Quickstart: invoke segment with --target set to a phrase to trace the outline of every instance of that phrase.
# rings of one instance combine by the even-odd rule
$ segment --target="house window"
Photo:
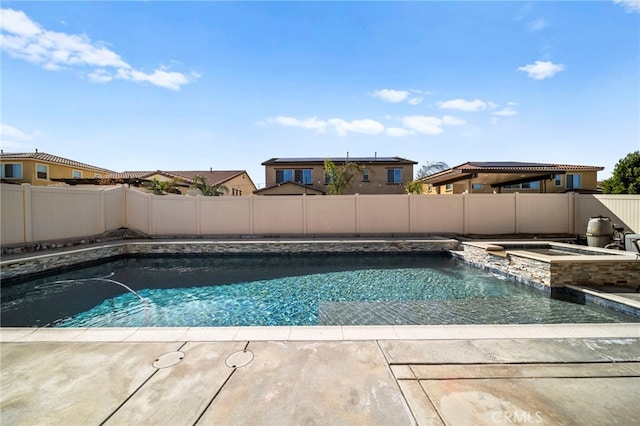
[[[277,170],[276,171],[276,183],[280,183],[285,182],[292,181],[294,177],[294,170],[292,169],[279,169]]]
[[[240,196],[242,195],[242,191],[240,189],[232,188],[232,196]]]
[[[427,184],[427,190],[428,192],[432,192],[433,189],[433,185],[431,184]]]
[[[362,180],[365,182],[369,182],[369,170],[365,168],[365,169],[362,170]]]
[[[402,169],[400,168],[393,168],[391,169],[387,169],[387,184],[401,184],[402,182]]]
[[[445,186],[445,190],[448,191],[452,191],[453,189],[453,184],[446,184]]]
[[[476,184],[472,184],[472,189],[475,190],[481,190],[485,187],[484,186],[483,184],[475,183]]]
[[[539,183],[540,182],[537,181],[533,182],[529,182],[518,184],[510,185],[506,185],[502,188],[511,189],[539,189]]]
[[[72,178],[77,179],[81,179],[82,177],[82,171],[74,170],[72,172]]]
[[[22,179],[22,163],[2,163],[1,177],[7,179]]]
[[[36,164],[36,178],[45,180],[48,179],[48,166],[40,164]]]
[[[94,178],[100,178],[102,177],[101,174],[97,173],[94,173]]]
[[[557,187],[561,186],[561,176],[560,174],[556,174],[554,178],[554,186]]]
[[[295,172],[295,182],[307,185],[312,183],[312,169],[296,169]]]
[[[569,189],[577,189],[581,188],[581,175],[579,174],[567,174],[566,177],[566,188]]]

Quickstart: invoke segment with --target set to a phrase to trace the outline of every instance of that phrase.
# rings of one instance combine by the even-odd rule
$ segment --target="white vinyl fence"
[[[152,235],[282,235],[365,235],[414,234],[584,234],[590,217],[602,215],[636,233],[640,233],[640,195],[526,194],[466,194],[445,196],[403,195],[285,196],[213,197],[171,195],[159,196],[124,187],[85,189],[1,184],[1,241],[3,245],[91,236],[124,227]]]

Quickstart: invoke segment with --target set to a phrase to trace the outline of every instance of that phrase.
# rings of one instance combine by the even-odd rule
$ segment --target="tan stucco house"
[[[325,175],[324,164],[326,158],[272,158],[262,163],[265,168],[265,187],[253,193],[260,195],[321,195],[327,192],[328,179]],[[405,185],[413,180],[413,168],[418,162],[399,157],[375,157],[352,157],[329,158],[338,168],[348,162],[355,163],[362,167],[363,172],[360,176],[356,176],[349,187],[345,189],[344,194],[403,194]]]
[[[605,167],[538,163],[510,162],[468,162],[428,176],[421,179],[423,183],[423,193],[428,195],[443,194],[478,193],[548,193],[581,192],[592,193],[599,192],[597,186],[597,173]]]
[[[28,183],[35,186],[51,185],[56,183],[55,179],[69,179],[98,178],[114,172],[113,171],[76,161],[42,152],[37,151],[30,153],[6,153],[2,152],[0,155],[1,171],[0,169],[1,177],[3,183],[13,183],[17,184]]]

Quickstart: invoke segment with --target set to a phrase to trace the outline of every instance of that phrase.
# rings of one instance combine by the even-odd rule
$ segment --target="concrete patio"
[[[163,425],[290,425],[309,424],[332,425],[391,425],[578,424],[582,425],[637,424],[640,416],[640,325],[636,324],[341,327],[260,327],[136,329],[48,329],[0,328],[1,349],[0,421],[2,425],[144,424]]]

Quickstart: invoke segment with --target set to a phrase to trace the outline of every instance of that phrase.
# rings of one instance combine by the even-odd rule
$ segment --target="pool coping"
[[[0,343],[59,342],[172,342],[195,341],[348,341],[371,340],[443,340],[518,339],[605,338],[621,339],[628,338],[640,338],[640,323],[591,323],[589,324],[529,324],[461,325],[343,326],[266,326],[244,327],[191,327],[123,328],[46,328],[4,327],[0,328]]]

